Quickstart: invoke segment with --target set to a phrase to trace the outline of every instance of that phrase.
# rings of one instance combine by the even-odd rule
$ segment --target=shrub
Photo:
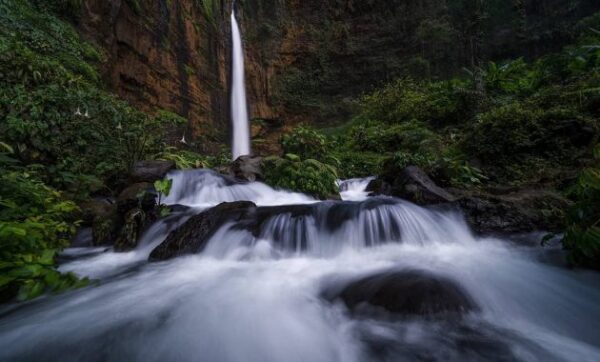
[[[292,130],[291,132],[283,135],[281,141],[282,148],[286,154],[295,154],[306,159],[312,158],[313,159],[320,159],[327,154],[326,137],[314,129],[306,126],[300,125]]]
[[[265,182],[274,187],[305,193],[321,199],[324,199],[338,193],[336,182],[338,178],[336,169],[332,166],[325,164],[313,159],[301,160],[297,155],[287,154],[285,158],[271,157],[264,159],[262,167],[264,171]]]
[[[346,179],[360,177],[366,177],[378,175],[380,172],[383,161],[386,158],[382,154],[374,152],[369,152],[349,150],[342,150],[336,151],[333,154],[338,163],[339,176]]]
[[[76,224],[72,223],[73,212],[77,209],[74,203],[64,200],[60,194],[25,172],[0,169],[0,302],[5,302],[15,298],[22,300],[34,298],[46,292],[58,292],[71,288],[85,285],[87,281],[78,279],[72,274],[62,274],[57,271],[55,259],[58,252],[68,245],[70,236],[75,232]]]
[[[34,8],[29,1],[0,3],[0,132],[4,141],[15,149],[15,156],[45,183],[78,194],[87,192],[93,183],[96,187],[100,179],[116,179],[137,161],[157,153],[164,145],[162,128],[165,124],[182,121],[162,111],[157,117],[151,117],[132,108],[127,104],[99,88],[97,70],[88,62],[99,60],[101,56],[92,46],[80,39],[76,31],[67,23],[46,12]]]
[[[428,122],[433,125],[439,125],[452,124],[463,120],[469,112],[468,100],[462,90],[466,83],[458,80],[443,82],[417,82],[408,78],[397,80],[361,98],[361,118],[367,120],[375,120],[390,123],[400,123],[415,120],[421,122]]]
[[[441,146],[441,142],[439,136],[426,127],[423,123],[416,121],[412,121],[401,124],[389,126],[379,124],[364,126],[359,126],[351,130],[351,136],[355,147],[360,150],[384,153],[400,150],[408,152],[433,153],[438,152]]]
[[[600,270],[600,169],[599,165],[600,161],[600,146],[597,146],[595,151],[596,161],[596,165],[583,171],[572,191],[578,201],[567,214],[567,229],[562,241],[564,246],[569,252],[569,260],[572,265],[590,267]]]

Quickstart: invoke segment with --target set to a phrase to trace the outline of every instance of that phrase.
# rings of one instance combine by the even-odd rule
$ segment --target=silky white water
[[[251,201],[261,206],[312,203],[317,202],[312,198],[303,194],[291,192],[284,190],[276,190],[261,182],[241,183],[229,180],[209,170],[199,170],[173,171],[166,177],[173,180],[173,184],[171,192],[165,200],[165,204],[177,204],[195,207],[208,207],[217,205],[223,202],[229,202],[241,200]]]
[[[213,235],[203,253],[159,263],[146,263],[147,254],[173,229],[198,210],[188,210],[156,224],[144,236],[137,250],[126,254],[107,252],[68,262],[61,268],[97,278],[99,285],[61,295],[43,298],[15,309],[0,310],[0,361],[217,361],[230,362],[379,361],[600,361],[600,298],[600,278],[597,273],[573,271],[542,262],[543,250],[536,246],[520,245],[503,240],[474,237],[457,210],[428,210],[400,200],[376,199],[359,202],[330,202],[309,204],[272,214],[256,235],[229,222]],[[342,303],[331,303],[321,297],[324,290],[353,278],[389,270],[424,270],[449,278],[462,286],[481,309],[459,319],[393,318],[387,319],[353,316]],[[212,192],[211,203],[249,195],[239,190],[240,185],[269,194],[274,201],[279,191],[265,190],[258,184],[235,184],[223,179],[220,192]],[[178,200],[207,201],[202,185],[183,183],[174,185]],[[184,195],[183,189],[203,196]]]
[[[232,76],[231,103],[230,105],[233,131],[232,150],[234,160],[243,155],[248,155],[251,153],[250,146],[250,140],[249,123],[245,85],[244,54],[241,33],[235,15],[235,11],[232,9],[231,18],[232,44]]]
[[[340,191],[340,195],[343,200],[350,201],[360,201],[365,200],[368,196],[369,192],[365,191],[365,190],[370,182],[376,178],[373,177],[369,177],[365,178],[357,178],[346,180],[338,180],[338,186]]]

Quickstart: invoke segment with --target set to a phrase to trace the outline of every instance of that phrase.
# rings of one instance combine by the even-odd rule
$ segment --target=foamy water
[[[349,361],[475,361],[479,360],[522,361],[600,361],[600,290],[598,273],[573,271],[540,262],[541,248],[474,236],[457,210],[433,211],[400,200],[378,199],[359,202],[327,202],[310,205],[303,213],[284,212],[271,215],[256,235],[229,222],[214,234],[203,253],[154,264],[145,262],[151,250],[197,209],[173,216],[154,225],[144,236],[137,250],[120,255],[109,251],[64,264],[61,268],[97,278],[99,285],[51,297],[45,297],[14,310],[0,310],[0,361],[221,361],[242,362]],[[323,291],[358,277],[389,270],[422,270],[456,281],[481,309],[458,319],[412,317],[397,319],[354,316],[342,303],[331,303],[321,297]],[[208,194],[198,183],[181,182],[175,187],[176,201],[189,200],[189,204],[219,203],[239,196],[281,201],[278,190],[267,191],[259,184],[204,185],[214,191]]]

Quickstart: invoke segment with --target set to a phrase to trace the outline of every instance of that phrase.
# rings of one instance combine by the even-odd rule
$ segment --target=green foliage
[[[162,151],[155,156],[156,159],[161,160],[174,161],[178,169],[207,168],[217,168],[221,166],[228,165],[230,162],[230,155],[226,152],[222,152],[214,156],[207,156],[188,150],[183,150],[172,147],[165,147]]]
[[[460,121],[463,116],[469,112],[464,106],[469,104],[469,100],[463,88],[465,83],[458,80],[443,82],[418,82],[408,78],[402,78],[386,85],[382,88],[364,96],[361,101],[362,110],[360,118],[366,120],[380,121],[391,124],[411,121],[428,122],[433,125],[442,124],[452,124]]]
[[[46,292],[59,292],[71,288],[86,285],[87,280],[79,280],[72,274],[61,274],[56,269],[55,257],[60,250],[67,246],[76,226],[72,221],[73,214],[77,209],[74,203],[64,200],[58,192],[50,188],[26,172],[13,171],[0,166],[0,303],[17,298],[21,300],[34,298]]]
[[[487,91],[495,96],[510,95],[523,96],[531,94],[540,84],[542,75],[537,68],[532,68],[521,58],[499,65],[494,62],[489,62],[487,67],[483,73],[483,77]]]
[[[600,108],[600,46],[599,17],[596,15],[582,21],[578,27],[580,37],[574,45],[566,47],[562,52],[547,55],[529,64],[520,58],[502,63],[490,62],[478,73],[482,75],[484,92],[476,91],[476,76],[471,72],[471,77],[441,81],[418,81],[408,78],[400,78],[362,97],[360,114],[351,122],[355,125],[342,136],[346,141],[337,144],[334,153],[355,152],[370,152],[382,154],[388,159],[382,166],[383,171],[393,165],[411,163],[421,165],[441,184],[460,186],[492,182],[520,184],[554,178],[559,174],[568,174],[570,169],[579,167],[580,160],[589,158],[591,145],[598,139]],[[436,28],[424,23],[427,27],[419,30],[420,36],[428,38]],[[472,167],[472,161],[480,162],[480,167]]]
[[[326,137],[312,128],[302,125],[295,128],[289,133],[283,135],[281,142],[284,152],[284,153],[295,154],[303,158],[308,158],[319,159],[326,154]]]
[[[170,210],[162,204],[163,197],[168,197],[170,193],[173,183],[173,179],[165,179],[161,180],[154,181],[154,187],[158,195],[158,202],[159,212],[162,216],[166,216]]]
[[[367,177],[379,174],[384,160],[385,156],[379,153],[373,152],[368,152],[351,150],[347,150],[342,148],[343,149],[333,151],[332,156],[338,161],[337,166],[340,178],[348,179],[358,177]]]
[[[0,133],[3,137],[3,141],[14,148],[16,157],[26,165],[46,183],[75,194],[85,193],[101,184],[99,180],[117,178],[137,161],[154,154],[164,147],[163,125],[182,122],[181,118],[164,112],[152,117],[137,111],[98,87],[99,76],[91,62],[101,58],[98,51],[82,40],[70,25],[49,13],[43,13],[25,1],[20,2],[2,2],[0,14]]]
[[[197,0],[197,3],[201,6],[202,12],[208,22],[214,25],[215,19],[215,13],[217,10],[217,1],[215,0]]]
[[[534,159],[538,162],[546,162],[563,164],[568,163],[579,157],[587,148],[581,148],[581,143],[585,143],[587,138],[591,138],[594,131],[594,121],[584,116],[574,109],[557,107],[548,109],[543,109],[534,104],[528,103],[515,102],[492,109],[480,115],[478,121],[469,133],[465,147],[487,165],[504,172],[503,176],[511,177],[508,173],[512,172],[511,166]]]
[[[563,239],[563,244],[569,252],[569,260],[573,265],[589,267],[600,269],[600,146],[597,146],[595,151],[596,165],[583,171],[572,191],[578,201],[576,203],[567,214],[567,229]]]
[[[313,159],[302,160],[297,155],[287,154],[285,158],[273,157],[264,158],[262,168],[264,171],[265,182],[274,187],[305,193],[323,199],[339,193],[336,183],[338,177],[336,169],[332,166],[325,164]]]
[[[392,125],[388,125],[377,122],[367,122],[352,128],[350,132],[351,141],[356,149],[363,151],[379,152],[382,153],[400,149],[408,152],[435,153],[439,151],[441,145],[439,136],[429,129],[422,123],[414,120],[400,124]]]

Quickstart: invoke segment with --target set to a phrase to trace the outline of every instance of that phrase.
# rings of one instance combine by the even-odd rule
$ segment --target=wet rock
[[[116,204],[112,204],[106,213],[100,214],[95,217],[92,224],[92,233],[94,246],[109,245],[113,243],[117,236],[121,225],[119,215]]]
[[[249,217],[255,211],[256,207],[254,203],[246,201],[238,201],[240,202],[223,203],[192,217],[184,224],[169,235],[166,240],[153,250],[149,257],[150,261],[158,261],[171,259],[178,256],[197,253],[201,252],[212,235],[224,224],[229,221],[238,221]]]
[[[135,163],[130,173],[129,178],[132,183],[147,182],[151,183],[157,180],[163,179],[169,171],[174,170],[176,167],[175,162],[171,161],[151,160],[153,161],[140,161]]]
[[[234,161],[233,161],[229,167],[225,170],[225,173],[236,180],[252,182],[262,180],[263,176],[261,167],[262,157],[246,156],[241,156]]]
[[[82,226],[87,227],[91,227],[92,243],[93,246],[108,245],[114,241],[119,230],[119,216],[117,208],[117,205],[114,200],[107,198],[99,198],[87,201],[79,205],[81,210]]]
[[[113,210],[114,206],[114,200],[106,198],[99,198],[95,199],[92,199],[79,204],[79,207],[81,211],[81,218],[83,222],[82,225],[85,226],[91,226],[96,218],[110,214]]]
[[[542,190],[522,189],[503,194],[494,194],[482,192],[472,193],[465,193],[456,202],[463,212],[468,223],[478,234],[496,234],[528,232],[539,230],[552,231],[560,231],[563,227],[563,212],[570,206],[570,202],[563,197],[551,191]]]
[[[146,182],[139,182],[141,183],[136,183],[128,187],[120,193],[117,199],[117,203],[119,210],[122,214],[126,214],[130,210],[136,207],[140,207],[146,211],[154,209],[156,205],[156,199],[157,195],[155,190],[153,184]]]
[[[391,187],[393,195],[421,205],[426,205],[450,202],[455,200],[454,196],[442,188],[436,185],[434,181],[421,169],[415,166],[407,166],[393,182]]]
[[[390,271],[361,278],[351,282],[340,288],[335,288],[325,291],[324,297],[331,301],[339,299],[345,303],[348,308],[354,312],[368,311],[372,306],[400,316],[434,316],[442,314],[459,315],[471,311],[477,310],[476,304],[458,284],[447,278],[435,275],[425,271],[408,270]]]
[[[93,239],[92,228],[90,227],[83,227],[78,229],[76,233],[71,240],[70,246],[75,248],[84,247],[90,247],[94,245]]]
[[[146,226],[147,217],[145,212],[140,208],[135,208],[128,211],[124,218],[124,222],[114,246],[115,251],[122,252],[132,250],[137,246],[140,237]]]
[[[370,181],[365,190],[365,191],[369,192],[369,194],[373,196],[380,195],[385,195],[392,196],[392,189],[390,184],[383,180],[379,178],[377,178]]]

